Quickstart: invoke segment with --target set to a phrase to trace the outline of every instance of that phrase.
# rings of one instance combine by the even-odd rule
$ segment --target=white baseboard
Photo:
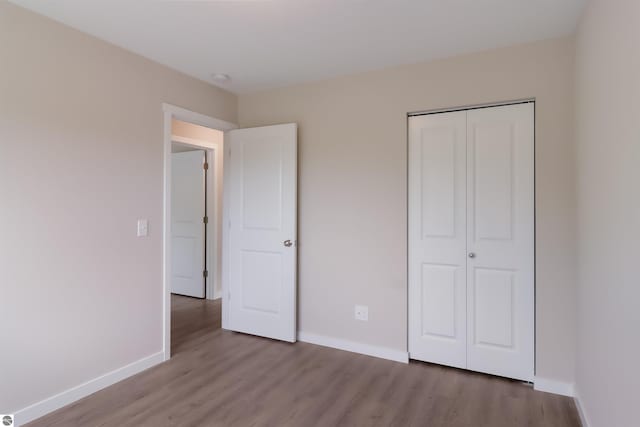
[[[79,385],[22,409],[15,413],[15,426],[19,426],[25,424],[87,396],[111,385],[145,370],[164,361],[164,352],[159,352],[154,354]]]
[[[582,425],[582,427],[590,427],[591,425],[588,417],[584,407],[582,404],[578,390],[575,390],[575,395],[574,399],[575,403]]]
[[[556,394],[561,395],[572,397],[574,396],[574,387],[573,383],[569,383],[561,381],[535,377],[534,382],[534,390]]]
[[[324,336],[298,331],[298,340],[304,342],[346,351],[363,354],[370,356],[386,359],[403,363],[408,363],[408,352],[399,350],[365,344],[336,338]]]

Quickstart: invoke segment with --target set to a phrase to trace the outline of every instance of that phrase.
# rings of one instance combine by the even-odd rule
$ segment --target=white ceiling
[[[232,77],[232,82],[220,85],[238,94],[275,87],[404,64],[423,62],[432,59],[565,35],[573,32],[585,0],[194,0],[10,0],[17,4],[205,81],[212,82],[212,73],[226,73]]]

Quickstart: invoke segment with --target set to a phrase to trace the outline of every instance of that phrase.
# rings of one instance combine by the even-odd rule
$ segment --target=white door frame
[[[185,143],[206,149],[210,147],[204,147],[196,140],[184,141],[186,138],[177,138],[172,135],[172,120],[175,119],[190,123],[225,132],[237,128],[235,124],[185,109],[171,104],[163,103],[162,107],[164,116],[164,142],[163,161],[164,165],[163,174],[163,248],[162,275],[163,297],[163,349],[164,361],[169,360],[171,349],[171,288],[170,284],[171,270],[171,238],[170,234],[171,214],[171,146],[173,141]],[[214,227],[209,227],[208,240]],[[208,204],[208,209],[215,202],[210,200]],[[224,252],[225,245],[223,242],[223,259],[225,259]],[[223,295],[224,300],[224,288]]]

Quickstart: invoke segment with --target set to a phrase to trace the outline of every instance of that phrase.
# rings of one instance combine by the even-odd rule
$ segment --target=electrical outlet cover
[[[138,219],[137,224],[137,236],[140,237],[144,237],[148,236],[148,220],[146,219]]]
[[[363,321],[368,321],[368,306],[359,305],[355,305],[355,319]]]

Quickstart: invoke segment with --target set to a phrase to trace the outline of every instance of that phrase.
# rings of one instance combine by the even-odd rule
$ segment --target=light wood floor
[[[174,296],[172,300],[172,360],[162,364],[92,395],[34,422],[29,426],[157,426],[339,426],[518,427],[523,426],[568,427],[581,425],[572,399],[535,391],[531,387],[514,381],[418,362],[403,364],[303,343],[291,344],[220,330],[221,303]]]

